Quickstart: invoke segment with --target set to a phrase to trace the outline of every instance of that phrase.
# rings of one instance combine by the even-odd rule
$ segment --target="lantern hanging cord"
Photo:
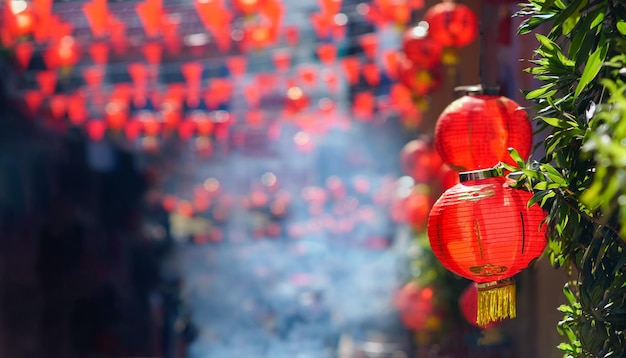
[[[493,24],[494,9],[482,1],[481,17],[478,23],[479,31],[478,42],[479,40],[479,56],[478,60],[479,74],[479,81],[483,94],[500,94],[499,86],[497,83],[497,76],[494,76],[490,71],[497,70],[498,66],[497,61],[492,61],[496,57],[497,49],[497,45],[494,41],[488,40],[488,34],[497,33],[497,30],[492,28],[493,31],[487,31],[488,24]],[[496,5],[495,12],[500,8]]]

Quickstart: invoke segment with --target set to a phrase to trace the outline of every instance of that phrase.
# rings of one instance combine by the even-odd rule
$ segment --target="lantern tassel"
[[[478,289],[478,303],[477,324],[480,326],[485,326],[492,322],[499,321],[505,318],[516,318],[516,293],[515,284],[512,280],[508,279],[499,281],[480,284],[477,285]]]

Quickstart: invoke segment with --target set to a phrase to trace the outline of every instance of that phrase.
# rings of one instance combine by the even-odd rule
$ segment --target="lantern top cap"
[[[492,168],[463,172],[459,173],[459,179],[461,183],[473,180],[478,180],[496,177],[503,176],[502,169],[496,167]]]
[[[463,93],[467,95],[482,95],[480,94],[489,95],[500,95],[500,89],[498,86],[492,87],[486,87],[481,84],[475,85],[458,86],[453,89],[458,93]]]

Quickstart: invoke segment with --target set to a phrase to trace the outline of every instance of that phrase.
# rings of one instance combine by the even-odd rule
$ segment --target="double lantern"
[[[532,139],[531,125],[524,111],[513,100],[497,95],[479,93],[466,95],[450,104],[439,117],[435,133],[435,145],[445,163],[460,171],[460,183],[445,191],[431,209],[428,222],[428,232],[430,244],[435,256],[449,270],[476,283],[478,288],[477,323],[481,327],[508,317],[516,317],[514,276],[526,267],[543,252],[546,242],[543,221],[546,215],[538,205],[526,206],[532,194],[526,191],[509,187],[510,182],[498,166],[502,162],[510,161],[508,148],[513,147],[526,159],[529,155]]]

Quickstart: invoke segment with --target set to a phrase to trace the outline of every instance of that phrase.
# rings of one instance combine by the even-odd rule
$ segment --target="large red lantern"
[[[453,1],[445,1],[430,8],[424,15],[424,19],[429,25],[429,32],[431,37],[436,41],[443,46],[460,48],[465,46],[472,42],[477,36],[478,32],[478,21],[476,16],[470,8],[465,5],[452,2]]]
[[[461,182],[448,190],[440,197],[431,210],[428,225],[428,233],[431,247],[438,260],[449,270],[478,284],[478,316],[477,323],[482,326],[507,317],[515,317],[515,288],[512,277],[525,268],[542,253],[546,245],[545,228],[542,224],[546,213],[536,204],[527,208],[528,200],[532,197],[532,193],[508,187],[508,182],[496,168],[482,171],[465,172],[460,175]]]
[[[462,97],[451,103],[441,114],[437,122],[435,130],[435,145],[444,162],[459,171],[468,171],[491,168],[502,162],[513,164],[507,149],[513,147],[525,159],[529,157],[532,144],[532,128],[526,112],[515,102],[505,97],[496,95],[471,94]]]

